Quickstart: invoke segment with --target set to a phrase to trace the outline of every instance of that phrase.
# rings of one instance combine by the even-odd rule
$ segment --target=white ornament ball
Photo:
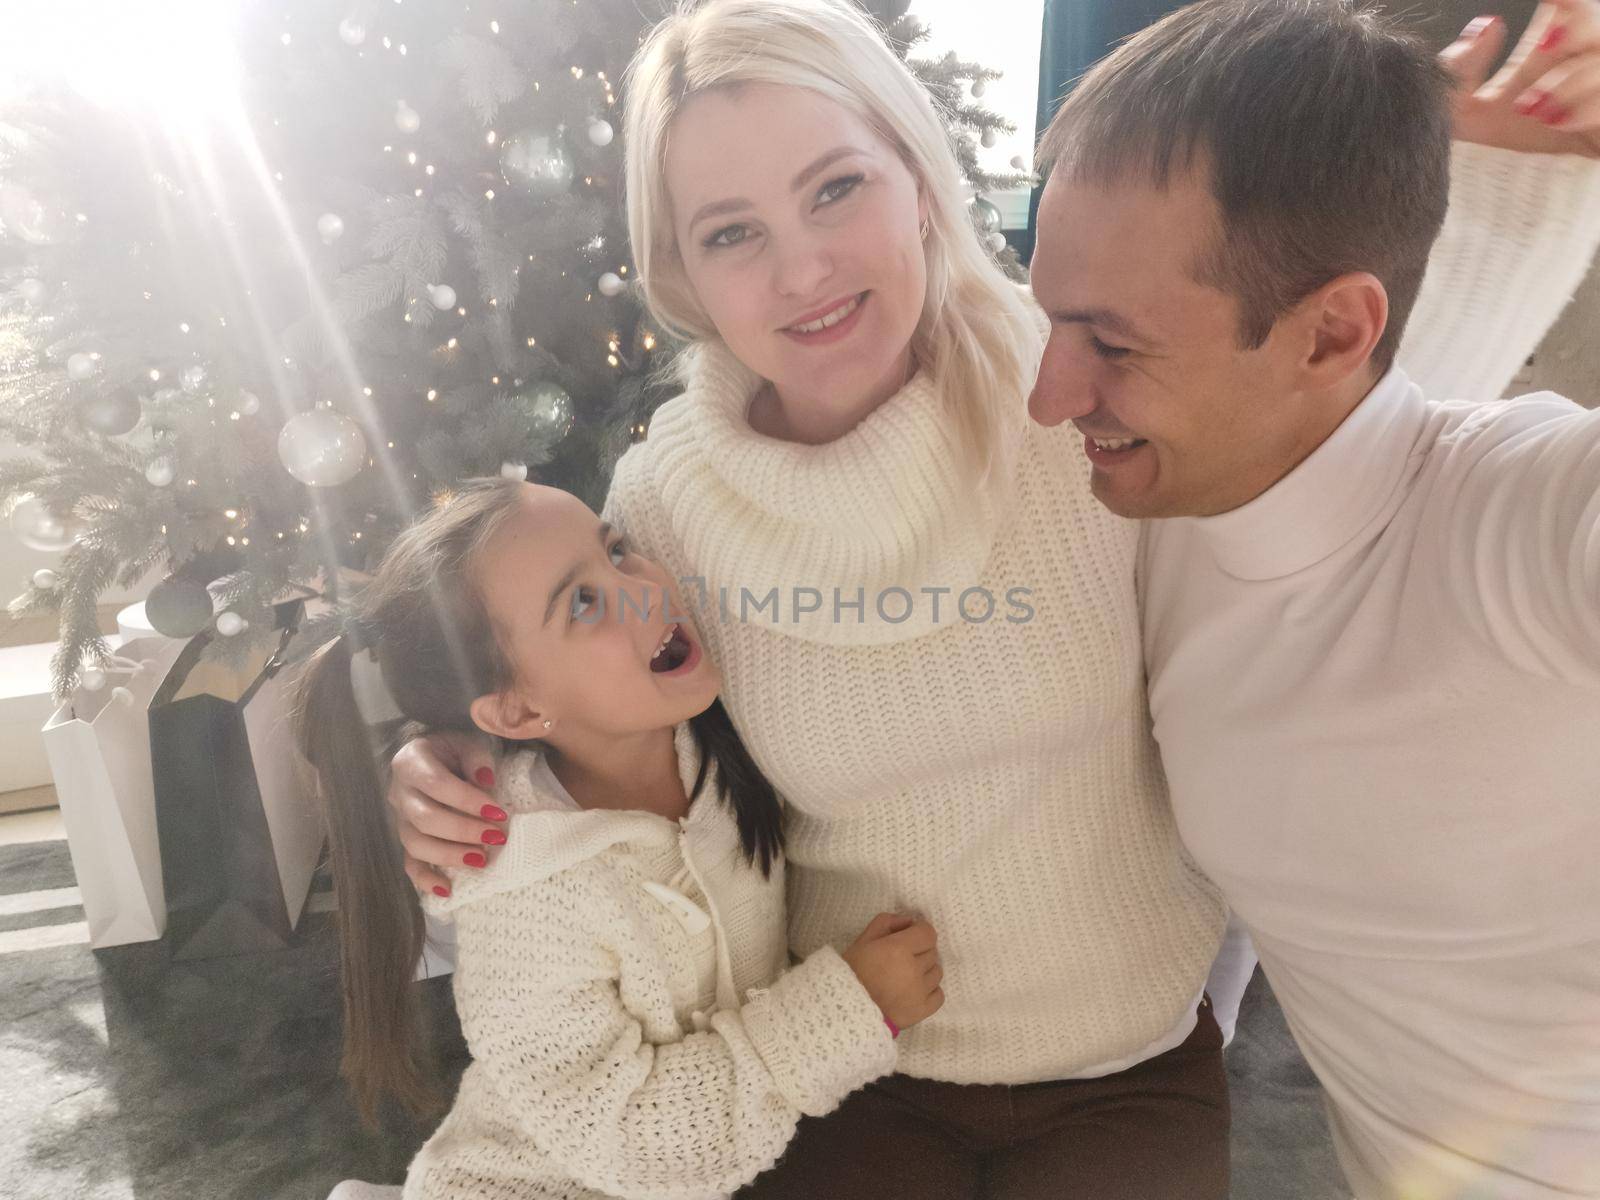
[[[97,361],[92,354],[84,352],[78,352],[69,356],[66,363],[66,369],[69,378],[74,381],[82,381],[86,380],[95,374],[97,369]]]
[[[991,148],[998,144],[998,133],[992,129],[987,129],[983,131],[980,140],[982,145],[986,148]]]
[[[208,375],[206,368],[199,364],[192,364],[182,369],[179,376],[180,385],[183,391],[191,394],[195,394],[203,390],[207,385]]]
[[[86,667],[81,670],[79,676],[79,683],[82,688],[91,692],[97,692],[103,689],[107,682],[107,676],[103,669],[95,667]]]
[[[500,465],[500,475],[504,478],[523,481],[527,479],[529,469],[526,463],[507,461]]]
[[[606,272],[599,277],[598,286],[601,293],[608,297],[616,297],[622,293],[626,285],[622,278],[614,272]]]
[[[319,236],[325,244],[330,244],[342,237],[345,228],[342,218],[336,213],[328,212],[321,215],[318,219],[316,227]]]
[[[446,311],[455,307],[457,303],[457,294],[451,286],[444,284],[438,284],[430,287],[428,291],[430,301],[434,307],[442,311]]]
[[[260,411],[260,398],[250,391],[241,389],[238,401],[238,411],[244,416],[254,416]]]
[[[986,242],[988,249],[993,253],[998,253],[1004,249],[1007,243],[1005,236],[1001,233],[995,232],[987,235]]]
[[[396,107],[394,120],[397,128],[403,133],[410,134],[417,132],[420,127],[421,121],[420,115],[404,101],[399,101]]]
[[[1028,169],[1027,161],[1020,155],[1014,155],[1010,161],[1010,166],[1014,169],[1020,171],[1024,171]]]
[[[28,548],[46,552],[61,552],[73,545],[76,539],[75,523],[54,513],[37,496],[25,494],[17,500],[10,513],[10,524],[13,534]]]
[[[980,79],[973,82],[970,89],[970,94],[975,98],[981,98],[986,94],[987,88],[986,82]]]
[[[59,577],[57,572],[49,568],[42,568],[34,572],[32,580],[35,587],[46,591],[54,590],[59,584]]]
[[[22,281],[18,289],[23,300],[30,305],[37,306],[42,303],[45,298],[47,290],[45,284],[37,278],[27,278]]]
[[[351,46],[359,46],[364,43],[366,36],[365,27],[358,21],[351,17],[345,17],[340,23],[338,28],[339,36],[344,43]]]
[[[285,469],[299,482],[312,486],[337,486],[355,477],[365,464],[367,449],[366,440],[359,426],[347,416],[331,410],[320,409],[299,414],[284,425],[279,437],[278,452]]]
[[[170,461],[163,459],[152,462],[145,470],[145,476],[148,483],[155,487],[162,488],[169,486],[175,478],[175,469]]]
[[[234,637],[248,628],[248,623],[238,612],[226,611],[217,616],[215,624],[218,633],[225,637]]]
[[[588,125],[587,134],[590,143],[597,147],[604,147],[610,145],[614,138],[614,128],[607,120],[596,118]]]

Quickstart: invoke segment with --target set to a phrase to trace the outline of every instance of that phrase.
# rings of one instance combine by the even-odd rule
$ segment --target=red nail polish
[[[1538,44],[1538,50],[1547,53],[1552,52],[1564,42],[1567,34],[1566,26],[1556,25],[1547,32]]]
[[[1564,123],[1570,115],[1570,111],[1564,107],[1552,103],[1536,115],[1547,125],[1554,126]]]
[[[495,775],[492,769],[488,767],[479,767],[474,774],[474,780],[480,787],[487,788],[493,787],[495,782]]]
[[[508,821],[508,816],[506,812],[494,805],[490,804],[485,804],[480,811],[483,819],[500,822]]]
[[[451,894],[449,889],[441,885],[435,885],[432,890],[435,895],[444,898],[448,898]]]
[[[1519,112],[1528,116],[1540,115],[1543,110],[1550,100],[1550,94],[1540,91],[1531,91],[1515,103]]]
[[[465,854],[463,860],[466,866],[481,868],[487,865],[487,860],[486,856],[479,852],[473,851]]]
[[[489,829],[482,832],[481,839],[484,844],[493,845],[504,845],[506,842],[506,835],[503,831],[496,829]]]

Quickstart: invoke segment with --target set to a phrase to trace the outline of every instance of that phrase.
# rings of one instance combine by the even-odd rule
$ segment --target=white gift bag
[[[117,651],[118,657],[138,665],[136,669],[107,671],[105,685],[95,692],[81,688],[54,712],[42,732],[93,948],[101,948],[161,938],[167,918],[153,788],[148,709],[152,696],[185,644],[171,638],[130,640]]]

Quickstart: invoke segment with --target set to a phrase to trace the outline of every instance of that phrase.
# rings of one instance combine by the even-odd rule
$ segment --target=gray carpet
[[[342,1177],[397,1183],[428,1130],[391,1114],[380,1129],[362,1129],[338,1080],[337,955],[328,914],[306,915],[290,949],[276,953],[201,961],[175,961],[163,942],[93,952],[84,944],[0,952],[0,1069],[7,1084],[0,1096],[0,1193],[13,1200],[321,1200]],[[1248,993],[1229,1061],[1234,1101],[1234,1196],[1242,1200],[1345,1200],[1327,1140],[1318,1088],[1297,1051],[1259,974]],[[74,886],[64,842],[0,847],[0,895]],[[444,980],[426,984],[437,1051],[454,1074],[467,1061]],[[57,909],[0,917],[0,933],[82,921],[81,909]]]

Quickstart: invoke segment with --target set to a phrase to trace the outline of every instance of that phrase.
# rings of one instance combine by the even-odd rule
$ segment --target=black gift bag
[[[322,847],[322,830],[290,735],[286,679],[280,676],[286,648],[304,612],[303,598],[275,605],[276,627],[281,631],[276,650],[264,662],[259,654],[241,669],[201,660],[212,634],[198,634],[183,650],[151,702],[149,721],[158,832],[168,914],[167,937],[178,959],[212,958],[286,948],[303,908]]]

